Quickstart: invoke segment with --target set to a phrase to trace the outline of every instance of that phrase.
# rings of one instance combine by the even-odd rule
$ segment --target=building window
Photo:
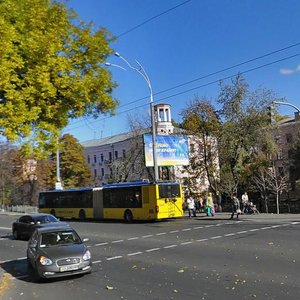
[[[112,159],[112,152],[109,152],[109,160],[111,163]]]
[[[115,151],[115,159],[118,159],[118,151]]]
[[[97,176],[97,169],[94,169],[94,178],[98,177]]]
[[[97,157],[98,156],[94,155],[94,163],[98,162],[97,161]]]
[[[101,161],[102,163],[104,160],[104,156],[102,152],[100,157]]]
[[[163,109],[159,109],[159,120],[163,122],[165,121],[164,114],[164,110]]]
[[[123,158],[126,158],[126,150],[124,149],[122,150],[123,156]]]
[[[89,165],[90,163],[90,156],[88,154],[87,159]]]
[[[101,168],[101,175],[103,178],[104,174],[104,168]]]

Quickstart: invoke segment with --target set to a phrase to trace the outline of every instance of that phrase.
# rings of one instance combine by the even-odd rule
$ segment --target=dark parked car
[[[12,224],[12,233],[15,239],[29,239],[32,234],[36,228],[41,227],[52,225],[56,225],[60,221],[52,215],[50,214],[33,214],[29,215],[23,215]],[[67,226],[67,223],[63,223],[66,224]]]
[[[28,243],[27,256],[28,265],[34,269],[38,279],[45,278],[50,278],[68,276],[72,275],[90,273],[91,271],[91,254],[84,243],[88,239],[81,239],[74,229],[69,226],[58,225],[49,227],[37,228],[31,237]]]

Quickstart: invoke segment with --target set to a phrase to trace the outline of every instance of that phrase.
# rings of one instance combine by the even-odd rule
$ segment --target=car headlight
[[[44,256],[41,256],[39,259],[40,264],[46,266],[52,265],[53,264],[52,260]]]
[[[87,250],[83,256],[83,260],[86,260],[84,261],[89,260],[91,259],[91,254],[89,250]]]

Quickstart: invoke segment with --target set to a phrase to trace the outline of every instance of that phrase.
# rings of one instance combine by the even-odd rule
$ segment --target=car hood
[[[61,226],[70,226],[68,223],[64,222],[51,222],[49,223],[41,223],[35,224],[37,228],[45,227],[49,227],[54,226],[54,227],[58,225]]]
[[[40,248],[40,254],[55,260],[68,257],[83,256],[87,249],[86,245],[84,244],[73,244],[71,245],[58,245],[46,248]]]

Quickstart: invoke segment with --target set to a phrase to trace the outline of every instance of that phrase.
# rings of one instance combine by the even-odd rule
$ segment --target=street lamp
[[[152,138],[152,148],[153,154],[154,174],[154,178],[155,182],[157,182],[159,178],[158,171],[157,156],[156,149],[156,135],[155,116],[154,107],[153,96],[153,92],[151,82],[147,73],[142,65],[136,60],[135,60],[138,66],[138,68],[137,68],[133,66],[122,56],[117,52],[115,52],[115,56],[116,56],[121,59],[127,64],[129,68],[135,71],[142,76],[142,77],[146,82],[148,86],[150,93],[150,110],[151,116]],[[118,65],[113,64],[109,63],[106,63],[106,65],[111,66],[115,66],[120,68],[126,70],[126,69]]]
[[[272,102],[272,103],[277,104],[290,106],[297,110],[299,113],[300,111],[300,109],[296,106],[292,104],[287,102],[273,101]]]

